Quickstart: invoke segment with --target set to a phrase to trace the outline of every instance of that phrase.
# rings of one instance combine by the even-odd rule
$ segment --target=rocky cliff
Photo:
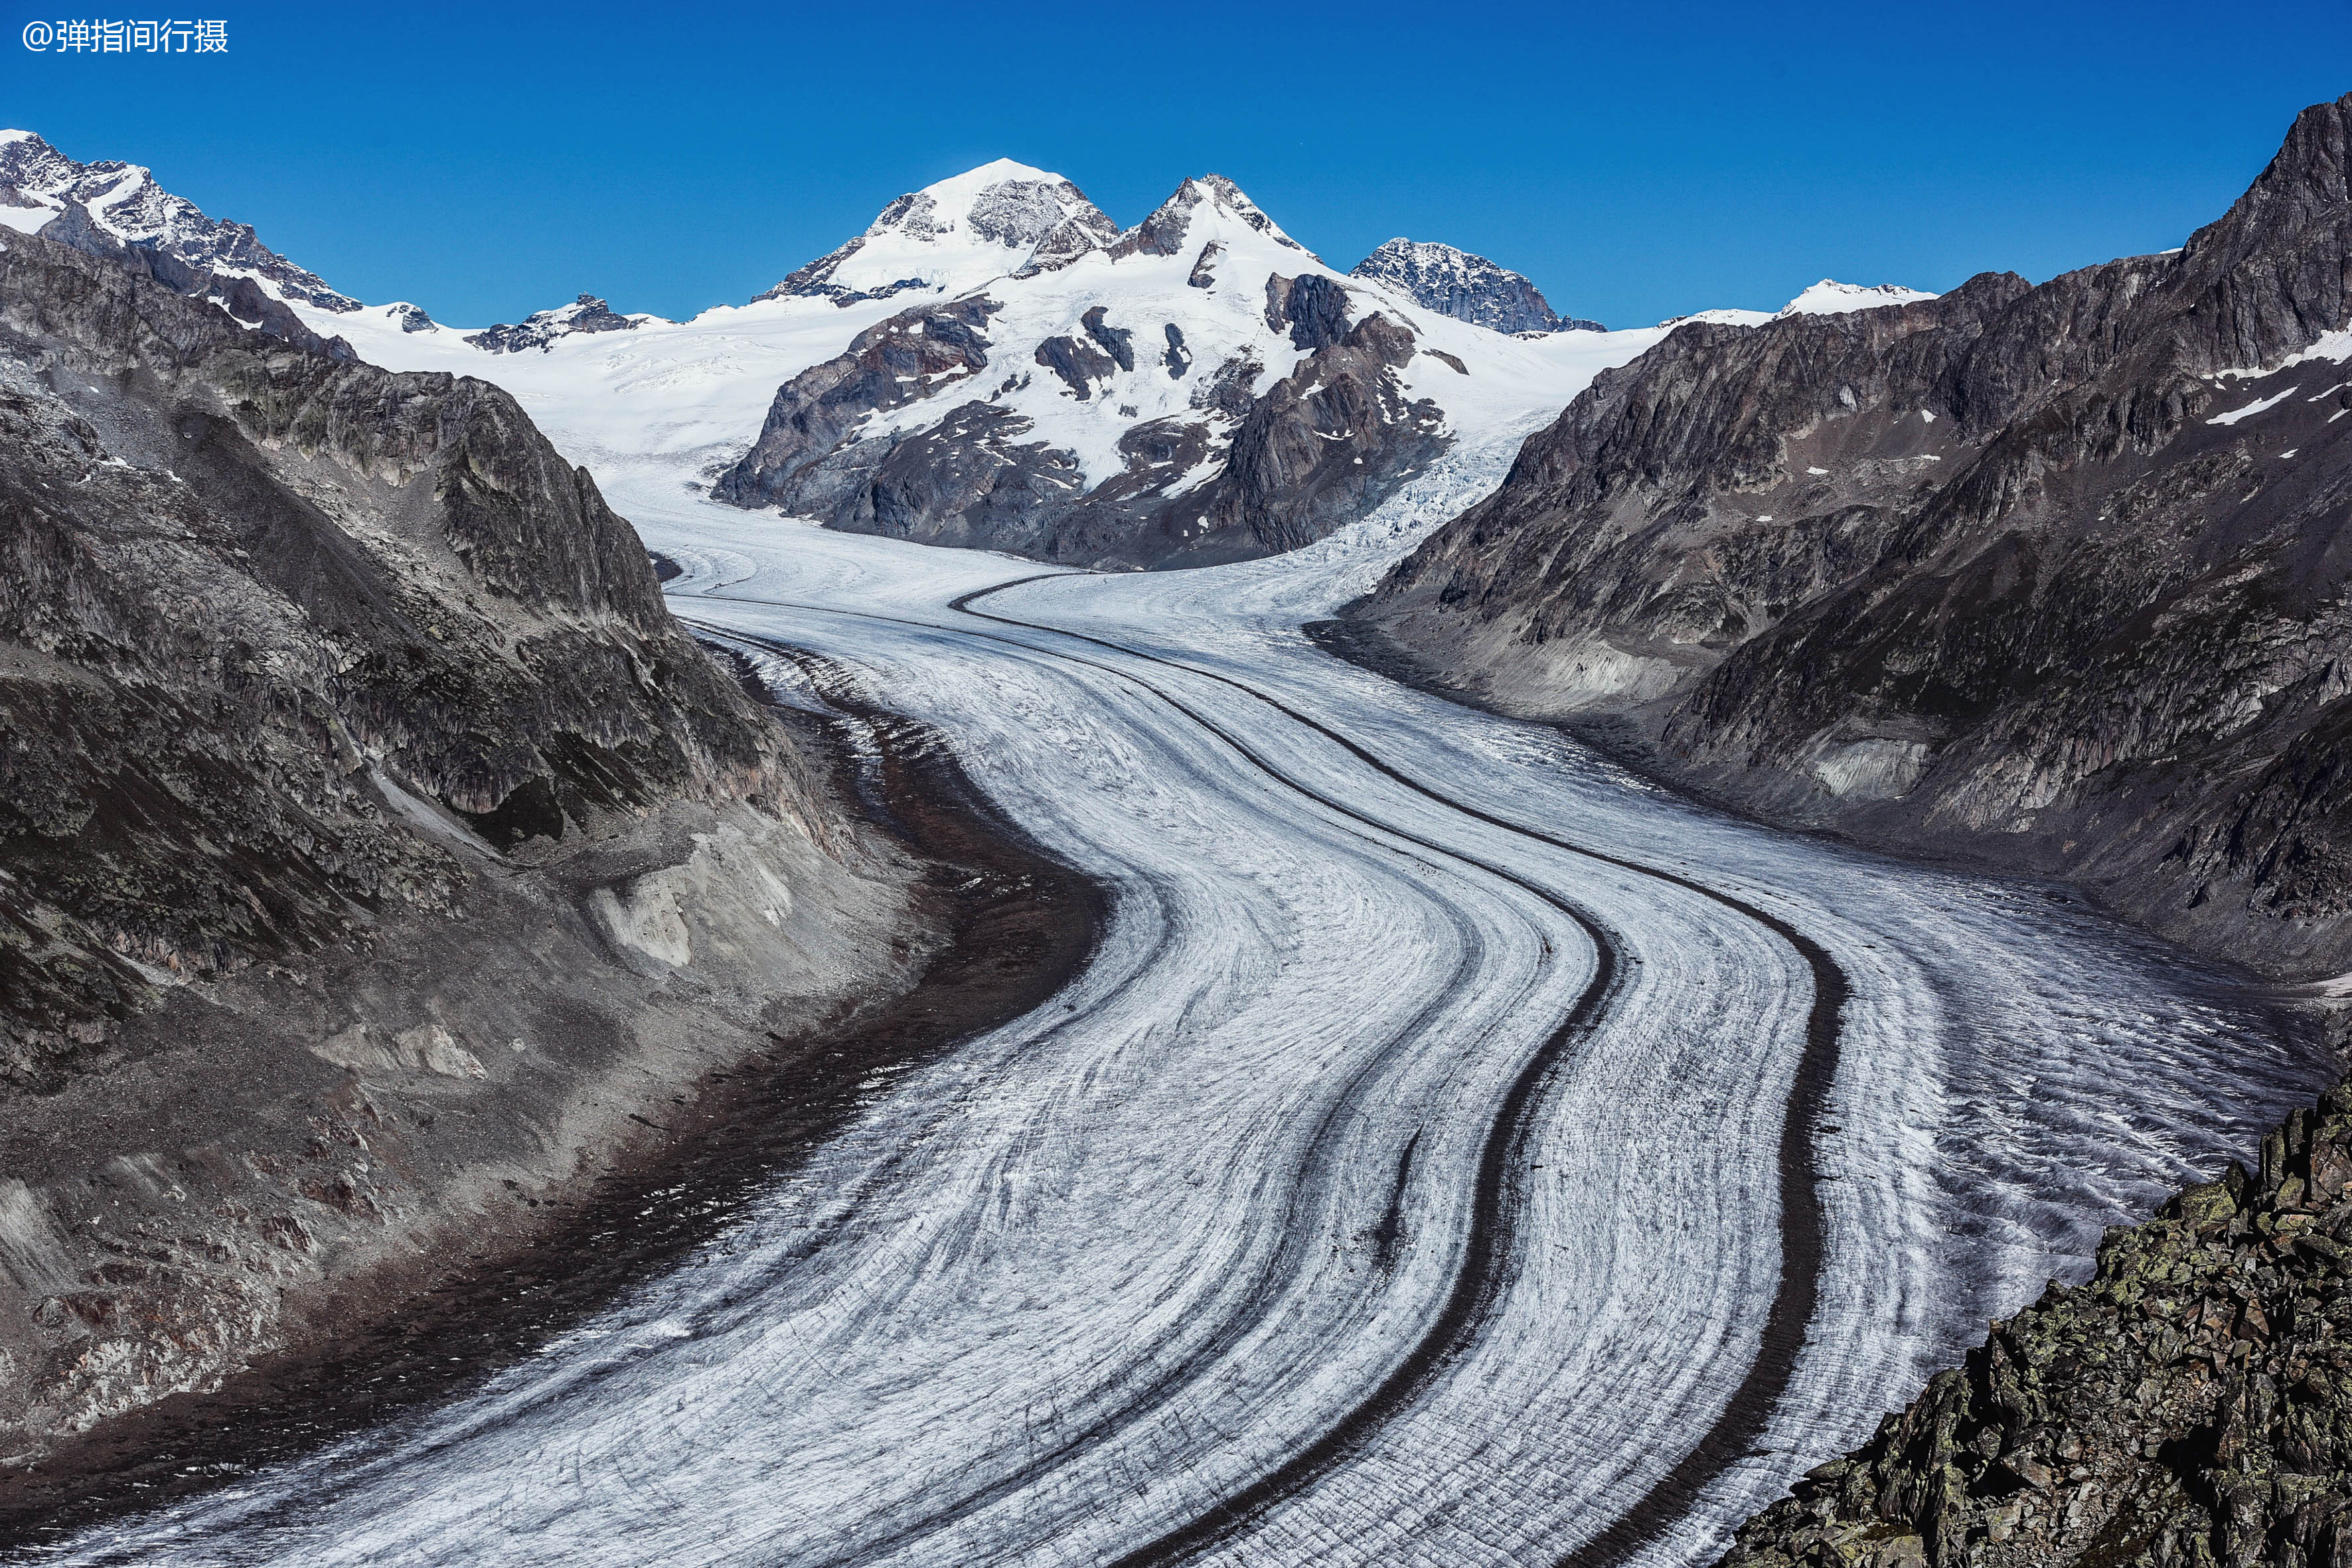
[[[1559,316],[1529,279],[1486,258],[1441,243],[1417,242],[1401,237],[1384,243],[1350,269],[1350,276],[1389,283],[1432,310],[1505,333],[1574,331],[1604,331],[1598,321]]]
[[[2003,1568],[2014,1564],[2273,1565],[2288,1568],[2345,1562],[2352,1547],[2352,1093],[2340,1087],[2264,1139],[2258,1173],[2233,1166],[2223,1181],[2187,1189],[2153,1222],[2108,1233],[2093,1279],[2073,1289],[2054,1282],[2039,1302],[1999,1324],[1960,1368],[1939,1373],[1916,1402],[1885,1419],[1864,1448],[1811,1469],[1790,1495],[1744,1526],[1724,1568]]]
[[[1742,804],[1880,842],[2074,878],[2161,930],[2276,972],[2352,967],[2351,616],[2346,602],[2352,337],[2352,98],[2308,109],[2245,197],[2178,251],[2084,268],[2040,285],[1990,273],[1937,300],[1783,314],[1754,325],[1694,320],[1623,369],[1604,373],[1523,450],[1501,490],[1433,536],[1349,616],[1358,632],[1402,644],[1460,688],[1515,711],[1559,719],[1609,716],[1664,770]]]
[[[583,292],[570,305],[531,314],[519,324],[500,323],[463,339],[467,344],[494,353],[520,353],[531,349],[546,352],[557,340],[572,334],[634,331],[656,317],[625,315],[612,310],[604,300]],[[411,306],[414,316],[400,322],[404,331],[428,331],[437,324]]]
[[[904,982],[928,939],[905,916],[912,866],[850,828],[793,743],[669,617],[635,535],[500,390],[469,378],[387,373],[248,324],[153,277],[152,252],[110,258],[12,233],[0,256],[0,1453],[18,1459],[174,1390],[208,1387],[255,1356],[300,1341],[328,1300],[391,1302],[475,1253],[527,1240],[542,1205],[604,1164],[698,1076]]]

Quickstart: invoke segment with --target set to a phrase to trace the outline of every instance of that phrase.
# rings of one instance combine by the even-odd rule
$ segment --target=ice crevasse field
[[[2247,1008],[2244,993],[2045,889],[1929,872],[1724,817],[1649,786],[1561,735],[1406,689],[1321,652],[1299,629],[1361,592],[1422,535],[1500,481],[1519,440],[1593,375],[1662,332],[1566,333],[1503,349],[1524,364],[1479,427],[1362,521],[1289,556],[1190,572],[1104,574],[845,533],[709,501],[698,488],[754,434],[775,387],[894,307],[786,299],[494,357],[369,311],[319,321],[392,369],[453,369],[499,379],[681,574],[667,584],[677,615],[746,654],[795,701],[823,703],[809,668],[937,731],[1005,816],[1112,890],[1111,924],[1086,971],[1043,1008],[877,1088],[856,1126],[782,1180],[739,1227],[604,1315],[457,1401],[68,1546],[58,1562],[159,1563],[1500,1563],[1710,1562],[1733,1524],[1837,1451],[2053,1276],[2080,1278],[2101,1230],[2242,1149],[2324,1069]]]

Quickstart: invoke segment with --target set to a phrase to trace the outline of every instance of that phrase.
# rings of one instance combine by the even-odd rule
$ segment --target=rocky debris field
[[[2233,1163],[2224,1180],[2185,1189],[2150,1223],[2110,1231],[2090,1282],[2072,1289],[2054,1282],[2040,1300],[1993,1330],[1961,1368],[1943,1372],[1861,1450],[1812,1469],[1792,1494],[1744,1526],[1724,1568],[1897,1568],[2063,1563],[2307,1567],[2352,1560],[2352,1085],[2340,1085],[2264,1139],[2256,1172]]]

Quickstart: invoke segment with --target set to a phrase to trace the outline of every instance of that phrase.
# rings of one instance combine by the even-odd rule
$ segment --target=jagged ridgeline
[[[1418,242],[1401,237],[1383,243],[1349,271],[1352,277],[1382,280],[1403,290],[1423,305],[1458,319],[1507,333],[1548,333],[1565,331],[1603,331],[1607,329],[1597,321],[1559,316],[1529,279],[1486,258],[1439,242]]]
[[[2173,253],[2125,258],[2032,285],[2011,274],[1983,274],[1939,299],[1745,323],[1695,319],[1624,368],[1605,372],[1523,450],[1500,490],[1432,536],[1349,616],[1360,636],[1401,644],[1443,679],[1511,711],[1555,719],[1603,717],[1673,775],[1790,820],[1832,824],[1873,841],[2074,878],[2166,932],[2275,973],[2337,973],[2352,963],[2352,419],[2350,98],[2305,110],[2275,159],[2230,212]]]
[[[1187,180],[1148,218],[1124,234],[1066,179],[998,163],[899,198],[863,235],[779,283],[762,301],[907,302],[778,390],[755,445],[713,485],[716,499],[816,518],[836,528],[1105,567],[1202,565],[1297,549],[1362,518],[1448,449],[1462,431],[1556,408],[1582,376],[1571,352],[1531,342],[1566,326],[1524,278],[1447,247],[1399,242],[1346,275],[1310,256],[1230,181],[1213,174]]]
[[[2053,1284],[2040,1301],[1994,1329],[1961,1368],[1939,1373],[1916,1403],[1885,1419],[1866,1447],[1814,1468],[1789,1497],[1746,1524],[1724,1568],[2000,1568],[2009,1564],[2273,1565],[2306,1568],[2352,1560],[2352,1093],[2340,1087],[2264,1139],[2258,1173],[2232,1165],[2225,1181],[2187,1189],[2152,1223],[2108,1232],[2094,1279],[2076,1289]]]

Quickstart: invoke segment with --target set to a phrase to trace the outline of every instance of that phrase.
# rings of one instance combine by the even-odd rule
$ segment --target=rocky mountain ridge
[[[49,238],[147,258],[150,274],[285,338],[362,344],[372,362],[487,376],[525,396],[579,450],[618,456],[651,449],[702,470],[722,499],[814,514],[829,524],[1108,567],[1205,563],[1297,547],[1362,515],[1453,444],[1521,427],[1561,405],[1594,371],[1636,354],[1656,332],[1512,338],[1447,313],[1475,308],[1458,289],[1442,310],[1391,282],[1326,268],[1223,176],[1188,178],[1151,215],[1124,233],[1063,177],[1002,160],[897,199],[859,236],[751,302],[680,322],[616,312],[596,296],[478,331],[442,326],[412,304],[331,309],[254,269],[214,273],[52,213]],[[1459,258],[1453,276],[1507,293],[1525,281],[1445,247],[1418,247],[1417,256]],[[892,347],[929,323],[963,336],[899,363]],[[1318,314],[1300,329],[1286,300],[1299,278]]]
[[[1449,680],[1514,712],[1582,721],[1606,717],[1664,771],[1748,806],[1889,845],[2071,878],[2161,931],[2276,973],[2352,968],[2352,799],[2343,785],[2348,699],[2344,364],[2352,349],[2352,190],[2346,182],[2351,97],[2301,114],[2277,157],[2231,211],[2173,254],[2126,258],[2035,285],[1990,273],[1939,299],[1741,323],[1687,321],[1634,363],[1604,374],[1522,452],[1503,489],[1433,535],[1350,615],[1354,625],[1411,648]]]
[[[0,130],[0,225],[22,233],[43,233],[58,225],[64,230],[94,230],[118,246],[145,248],[197,270],[229,278],[247,277],[267,283],[276,297],[334,314],[357,310],[360,303],[334,290],[320,279],[261,245],[251,226],[209,218],[193,204],[160,188],[146,167],[109,160],[85,164],[69,159],[33,132]],[[49,238],[67,239],[66,233],[49,233]]]
[[[532,349],[546,352],[557,339],[577,333],[635,331],[646,322],[661,319],[651,315],[627,316],[613,311],[604,300],[583,292],[570,305],[531,314],[520,324],[500,324],[464,338],[467,344],[494,353],[519,353]],[[431,330],[436,325],[428,319],[402,321],[404,331]]]
[[[1529,279],[1488,259],[1441,243],[1414,241],[1400,237],[1385,242],[1350,269],[1349,276],[1388,283],[1433,310],[1502,332],[1606,331],[1598,321],[1559,316]]]
[[[167,255],[133,245],[110,257],[14,233],[0,245],[0,1452],[17,1463],[175,1390],[207,1388],[353,1299],[394,1302],[498,1236],[517,1242],[697,1078],[906,982],[928,939],[907,908],[917,867],[851,827],[795,743],[668,616],[640,542],[501,390],[478,379],[386,372],[255,326],[152,275]]]

